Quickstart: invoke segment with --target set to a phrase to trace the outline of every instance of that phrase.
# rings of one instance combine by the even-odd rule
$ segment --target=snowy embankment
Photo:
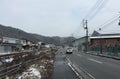
[[[22,74],[17,77],[17,79],[41,79],[43,75],[43,74],[47,73],[47,70],[48,72],[47,66],[51,64],[52,67],[53,63],[53,60],[41,60],[41,63],[37,64],[34,64],[29,67],[29,69],[28,69],[22,73]],[[49,74],[45,74],[47,75]]]
[[[23,72],[22,75],[19,76],[18,79],[29,79],[27,78],[32,79],[41,79],[41,75],[37,68],[30,67],[27,71]]]
[[[40,58],[28,63],[26,63],[26,64],[21,66],[20,68],[20,72],[17,73],[11,76],[6,76],[6,79],[51,79],[52,77],[53,69],[54,65],[53,67],[54,62],[55,54],[56,51],[53,51],[53,50],[49,52],[45,52],[45,55]],[[9,58],[4,61],[6,62],[11,62],[15,59],[9,59]]]

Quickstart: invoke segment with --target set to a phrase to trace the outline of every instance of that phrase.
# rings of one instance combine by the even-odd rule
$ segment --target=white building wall
[[[20,39],[11,38],[7,37],[3,37],[3,43],[18,43],[16,42]]]
[[[8,43],[19,44],[26,45],[26,43],[27,45],[26,40],[17,39],[15,38],[3,37],[3,43]]]
[[[27,45],[27,41],[25,40],[21,40],[21,44],[24,46]]]
[[[4,47],[2,46],[0,46],[0,53],[4,53]]]
[[[12,47],[10,46],[4,46],[4,51],[5,53],[9,53],[12,52]]]
[[[78,49],[79,50],[84,51],[85,49],[85,45],[82,44],[85,43],[86,43],[86,38],[84,37],[85,38],[80,38],[74,41],[73,46],[77,47]]]
[[[8,53],[12,52],[12,47],[10,46],[0,46],[0,53]]]

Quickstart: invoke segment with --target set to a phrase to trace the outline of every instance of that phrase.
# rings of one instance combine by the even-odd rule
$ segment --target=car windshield
[[[0,58],[0,79],[120,79],[120,0],[0,0]]]

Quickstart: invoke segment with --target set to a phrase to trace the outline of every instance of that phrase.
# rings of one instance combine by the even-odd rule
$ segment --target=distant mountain
[[[73,37],[57,37],[59,36],[53,37],[49,37],[43,36],[36,34],[31,34],[34,36],[41,41],[42,41],[49,44],[62,45],[71,45],[72,41],[76,39]]]
[[[3,36],[10,37],[14,38],[25,39],[37,42],[38,40],[39,42],[39,40],[35,38],[32,34],[25,32],[19,29],[8,26],[6,26],[0,25],[0,34]]]
[[[49,44],[62,45],[67,44],[65,45],[70,45],[71,44],[74,39],[75,41],[75,38],[71,37],[60,37],[56,36],[54,37],[44,36],[37,34],[28,33],[24,31],[17,28],[15,28],[8,26],[0,25],[0,35],[8,37],[16,38],[21,39],[25,39],[30,40],[36,42],[41,41],[46,43]]]

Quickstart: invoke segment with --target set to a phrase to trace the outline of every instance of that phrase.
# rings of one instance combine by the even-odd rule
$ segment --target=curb
[[[120,57],[111,56],[102,54],[96,54],[92,53],[88,52],[90,53],[85,53],[88,54],[98,56],[109,58],[117,60],[120,60]]]

